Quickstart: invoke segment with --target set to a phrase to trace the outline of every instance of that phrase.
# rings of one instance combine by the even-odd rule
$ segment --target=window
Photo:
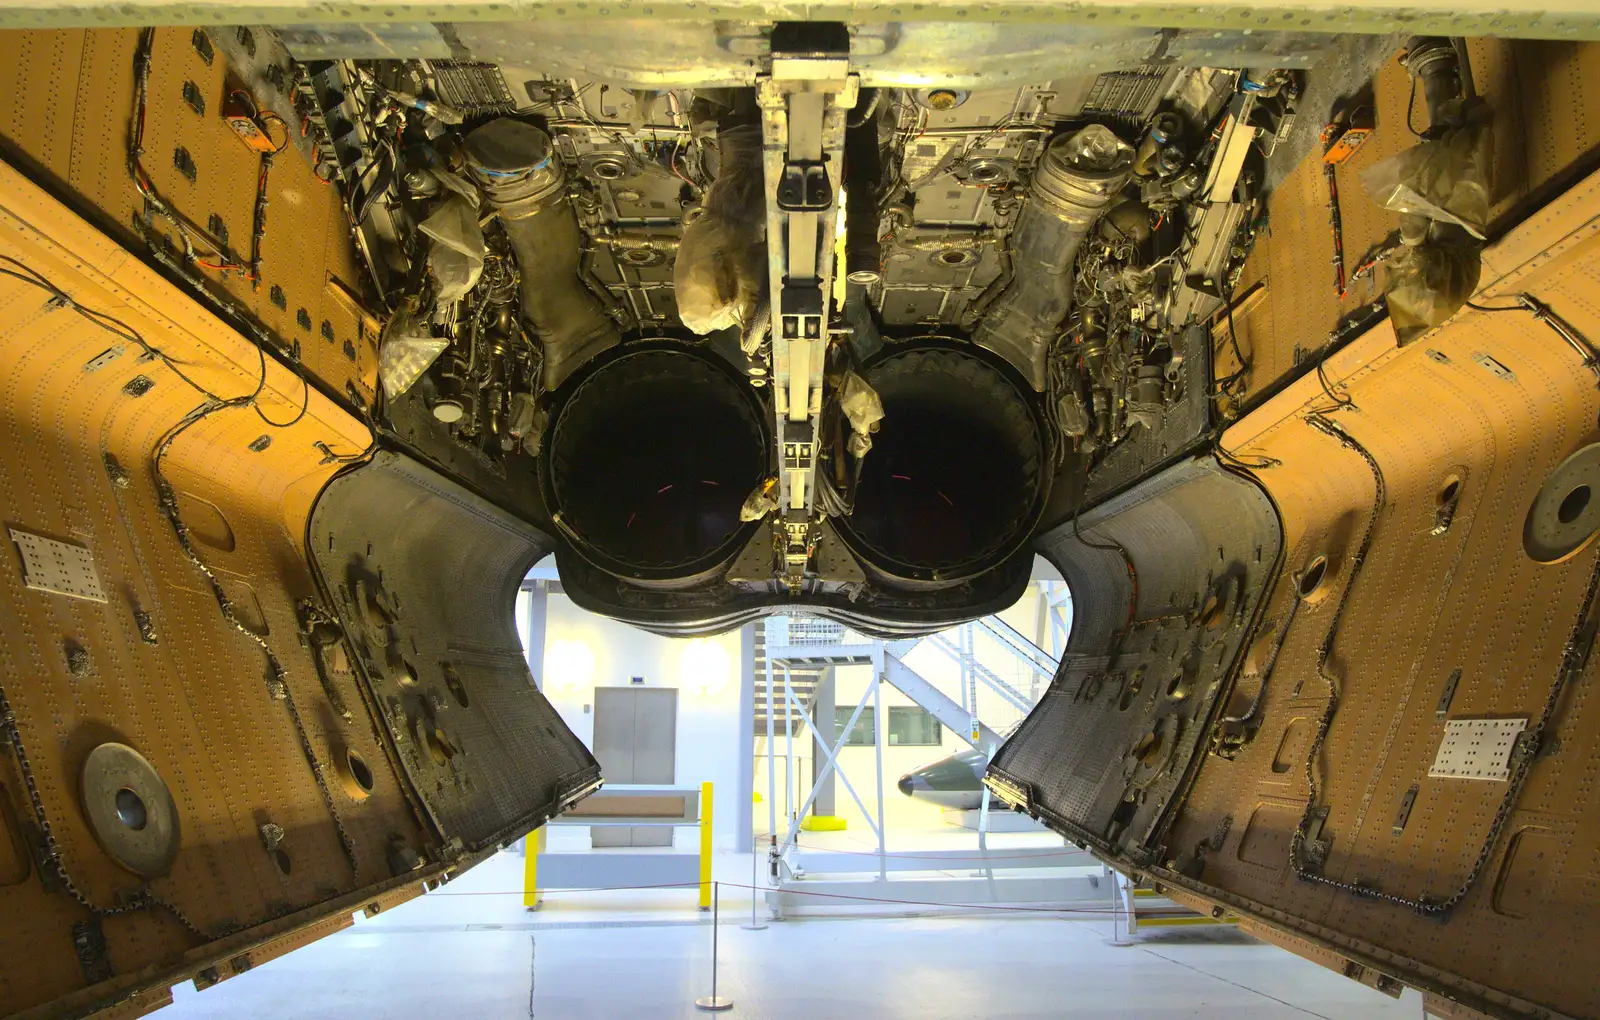
[[[887,723],[887,741],[890,746],[939,746],[942,741],[941,725],[928,711],[916,706],[889,706]],[[872,746],[874,742],[874,708],[865,707],[845,742],[845,746]],[[841,734],[855,709],[855,705],[835,707],[835,718],[838,731]]]
[[[845,742],[845,746],[870,746],[874,745],[875,723],[874,707],[868,706],[863,709]],[[838,733],[843,733],[845,727],[855,710],[855,705],[835,706],[835,723]]]
[[[941,742],[941,728],[937,720],[927,710],[914,706],[890,706],[888,718],[888,743],[892,746],[938,746]]]

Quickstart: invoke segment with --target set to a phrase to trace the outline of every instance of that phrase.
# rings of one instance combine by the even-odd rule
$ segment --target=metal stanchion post
[[[1126,902],[1122,883],[1123,877],[1120,872],[1107,868],[1112,894],[1112,910],[1113,930],[1112,937],[1107,944],[1117,947],[1125,947],[1133,945],[1132,941],[1121,933],[1121,923]]]
[[[765,923],[758,921],[757,912],[759,851],[753,841],[752,852],[752,879],[750,892],[751,896],[751,917],[748,924],[741,925],[742,929],[752,931],[764,930],[768,927]]]
[[[720,896],[720,883],[713,883],[713,943],[712,966],[712,987],[710,996],[698,998],[695,1003],[697,1008],[704,1011],[720,1012],[731,1009],[733,1005],[732,1000],[717,996],[718,942],[718,927]]]

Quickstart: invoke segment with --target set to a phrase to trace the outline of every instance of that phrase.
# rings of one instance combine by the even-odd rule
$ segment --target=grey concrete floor
[[[1091,1017],[1138,1018],[1420,1018],[1423,1010],[1414,992],[1396,1001],[1226,927],[1166,928],[1139,934],[1133,947],[1111,946],[1109,923],[1030,914],[785,921],[756,932],[738,928],[750,906],[731,893],[723,904],[718,992],[736,1002],[728,1016],[758,1020],[824,1020]],[[159,1019],[284,1020],[355,1017],[373,1020],[686,1018],[700,1016],[692,1002],[710,991],[711,925],[694,909],[692,890],[554,895],[542,912],[524,912],[515,890],[520,860],[503,856],[435,893],[200,993],[182,985]],[[718,861],[733,881],[750,858]]]

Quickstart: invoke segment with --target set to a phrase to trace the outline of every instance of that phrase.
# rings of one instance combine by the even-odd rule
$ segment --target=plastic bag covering
[[[847,371],[840,388],[840,405],[845,417],[849,420],[853,432],[848,445],[850,452],[859,458],[865,456],[872,446],[870,434],[876,431],[885,414],[880,396],[865,380],[853,371]]]
[[[379,376],[388,399],[393,400],[406,392],[437,359],[449,343],[448,339],[432,337],[426,322],[417,320],[402,310],[392,317],[384,330],[379,358]]]
[[[437,298],[440,303],[450,303],[458,300],[476,285],[484,266],[486,246],[474,205],[458,194],[452,194],[418,229],[435,240],[429,252],[429,263],[437,285]]]
[[[481,197],[477,188],[457,174],[442,170],[436,170],[430,172],[441,184],[445,188],[461,196],[469,202],[475,211],[479,209],[481,204]]]
[[[541,452],[543,440],[548,430],[550,416],[548,410],[538,406],[535,396],[528,393],[515,393],[511,399],[511,407],[509,433],[513,439],[519,440],[523,450],[531,456],[538,456]]]
[[[1089,416],[1082,397],[1079,393],[1069,390],[1061,395],[1057,403],[1057,423],[1062,432],[1069,437],[1081,437],[1087,434],[1090,424]]]
[[[778,507],[779,502],[776,479],[769,478],[765,480],[752,491],[741,507],[740,520],[746,522],[759,520]]]
[[[1060,158],[1064,163],[1079,171],[1109,172],[1131,161],[1132,148],[1107,127],[1093,123],[1074,134],[1061,147]]]
[[[718,132],[719,172],[706,197],[703,213],[684,228],[674,267],[674,286],[680,319],[687,328],[701,335],[732,326],[742,326],[756,318],[766,287],[765,213],[760,125],[744,125]]]
[[[1380,207],[1459,225],[1474,236],[1483,240],[1489,213],[1488,149],[1489,124],[1480,120],[1449,131],[1437,140],[1426,141],[1368,167],[1361,175],[1363,185]]]
[[[1386,304],[1400,344],[1404,345],[1422,333],[1448,320],[1476,291],[1481,269],[1481,259],[1475,247],[1442,243],[1428,243],[1414,246],[1403,245],[1383,265]]]

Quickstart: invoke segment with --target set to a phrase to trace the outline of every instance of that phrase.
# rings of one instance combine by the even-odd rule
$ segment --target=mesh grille
[[[451,61],[434,61],[435,91],[444,102],[469,114],[504,113],[514,111],[516,103],[499,68],[495,64]]]
[[[1098,77],[1084,104],[1083,113],[1087,115],[1142,121],[1150,115],[1159,99],[1169,71],[1164,67],[1142,67],[1137,69],[1104,73]]]

